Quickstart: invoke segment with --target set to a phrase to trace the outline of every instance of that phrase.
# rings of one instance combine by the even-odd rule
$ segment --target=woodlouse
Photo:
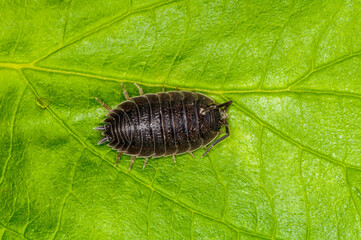
[[[228,119],[227,110],[232,103],[232,100],[221,104],[216,103],[209,97],[200,93],[185,91],[178,91],[160,92],[153,94],[144,94],[142,89],[135,82],[134,84],[139,90],[140,95],[135,97],[130,98],[122,83],[123,91],[126,101],[122,102],[113,110],[97,98],[96,99],[102,106],[108,110],[107,118],[103,121],[105,125],[93,129],[102,131],[104,137],[97,143],[99,145],[109,141],[108,145],[119,152],[115,165],[116,165],[122,153],[132,156],[129,168],[130,172],[136,156],[137,157],[145,158],[143,169],[147,163],[149,157],[173,156],[174,162],[176,162],[175,155],[181,154],[189,152],[194,157],[192,152],[211,143],[221,132],[222,126],[225,126],[226,134],[221,137],[212,143],[202,156],[206,155],[212,147],[230,135],[227,119]]]

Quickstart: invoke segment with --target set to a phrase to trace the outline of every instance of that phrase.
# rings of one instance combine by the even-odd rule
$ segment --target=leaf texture
[[[204,0],[144,1],[137,0],[127,1],[4,1],[0,5],[0,179],[0,239],[361,239],[361,1],[208,1]],[[123,99],[120,82],[125,84],[131,96],[138,94],[132,82],[139,84],[146,93],[178,88],[206,93],[219,102],[233,100],[234,104],[229,108],[231,136],[212,150],[206,157],[201,158],[202,150],[195,152],[196,158],[186,155],[178,156],[176,165],[171,158],[151,159],[143,171],[143,159],[137,159],[132,171],[128,172],[129,158],[123,155],[118,166],[114,167],[116,153],[105,146],[96,146],[101,134],[93,130],[104,119],[106,112],[93,98],[97,97],[114,108]]]

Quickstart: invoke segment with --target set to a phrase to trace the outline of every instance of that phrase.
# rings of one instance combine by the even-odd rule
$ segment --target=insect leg
[[[162,92],[165,92],[165,88],[164,83],[162,87]]]
[[[218,139],[214,142],[211,145],[202,156],[203,157],[211,150],[213,146],[214,146],[229,136],[230,136],[230,130],[229,132],[228,122],[225,122],[226,133],[227,134]]]
[[[107,137],[105,137],[101,139],[97,144],[98,145],[100,145],[108,141]]]
[[[140,96],[141,95],[145,94],[144,93],[142,89],[138,84],[134,83],[134,85],[138,88]]]
[[[194,154],[191,152],[189,152],[190,155],[194,158],[195,158]]]
[[[176,159],[174,153],[173,156],[174,163],[176,163]]]
[[[145,158],[145,163],[144,161],[143,169],[144,169],[147,163],[149,158],[147,158],[149,157]]]
[[[111,109],[111,108],[101,101],[96,97],[94,98],[106,109],[108,110],[106,111],[110,111]]]
[[[114,167],[115,165],[115,168],[119,160],[122,155],[122,152],[118,152],[118,153]]]
[[[123,89],[123,93],[126,99],[126,100],[130,100],[130,98],[122,82],[121,85]]]
[[[128,169],[129,173],[133,165],[135,160],[135,156],[131,156],[129,170]]]

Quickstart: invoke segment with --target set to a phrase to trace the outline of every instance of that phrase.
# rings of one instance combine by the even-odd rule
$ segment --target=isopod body
[[[95,129],[103,131],[102,133],[105,137],[97,144],[108,142],[108,145],[119,152],[132,156],[131,167],[135,157],[146,158],[145,165],[149,157],[173,156],[189,152],[193,155],[192,152],[211,143],[220,133],[222,126],[226,126],[226,135],[213,142],[212,146],[203,154],[205,155],[210,149],[210,148],[229,135],[227,108],[232,103],[231,101],[221,104],[217,104],[209,97],[200,93],[185,91],[176,91],[162,92],[151,94],[143,94],[143,92],[139,87],[141,95],[129,98],[124,88],[124,94],[128,100],[121,103],[114,110],[101,103],[108,109],[109,113],[104,121],[106,124]]]

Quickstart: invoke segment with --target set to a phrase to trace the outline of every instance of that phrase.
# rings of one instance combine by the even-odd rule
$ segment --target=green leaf
[[[361,1],[355,1],[169,1],[5,1],[0,4],[0,235],[3,239],[269,239],[361,239]],[[195,151],[196,158],[186,155],[178,156],[176,165],[170,157],[151,160],[143,171],[143,159],[137,159],[132,171],[128,173],[129,157],[123,155],[118,166],[114,167],[116,152],[105,146],[96,146],[101,134],[92,129],[105,119],[106,111],[94,100],[96,96],[113,108],[123,100],[120,82],[125,82],[131,96],[138,94],[132,82],[138,83],[146,93],[161,91],[163,84],[167,90],[181,89],[198,91],[210,95],[219,103],[230,99],[235,103],[229,108],[231,137],[215,147],[207,157],[201,158],[203,150]]]

